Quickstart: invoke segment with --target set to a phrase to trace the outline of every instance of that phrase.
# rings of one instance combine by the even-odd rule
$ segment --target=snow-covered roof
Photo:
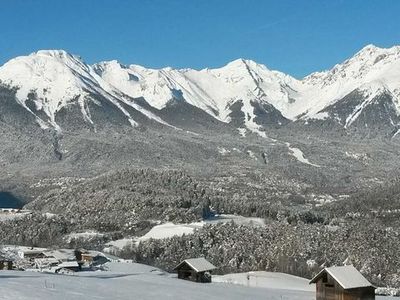
[[[46,263],[59,263],[60,261],[53,257],[47,257],[45,258],[36,258],[35,257],[34,262],[39,264]]]
[[[47,249],[45,248],[28,247],[27,247],[19,247],[19,252],[25,254],[39,254],[45,251],[47,251]]]
[[[44,255],[47,257],[53,257],[61,261],[74,260],[76,259],[74,252],[74,250],[68,249],[60,249],[56,250],[52,250],[44,252]]]
[[[316,283],[318,280],[325,272],[332,276],[335,281],[340,284],[343,289],[351,289],[365,287],[374,287],[353,265],[348,265],[346,266],[342,266],[325,268],[318,273],[309,283]]]
[[[79,265],[77,261],[65,261],[67,262],[63,262],[56,267],[60,267],[63,268],[74,267],[79,267]]]
[[[187,259],[183,261],[176,267],[175,266],[175,270],[179,268],[182,264],[186,263],[187,264],[194,270],[197,272],[201,272],[208,271],[216,269],[216,267],[205,259],[206,258],[200,257],[202,258],[195,258]]]

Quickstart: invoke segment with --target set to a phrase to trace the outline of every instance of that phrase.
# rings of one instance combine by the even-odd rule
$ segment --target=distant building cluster
[[[52,249],[32,247],[19,247],[16,257],[12,259],[10,258],[0,257],[0,270],[10,270],[14,269],[19,270],[29,270],[34,269],[42,272],[61,273],[67,273],[76,272],[98,266],[118,258],[111,257],[106,257],[103,253],[96,251],[81,249]]]

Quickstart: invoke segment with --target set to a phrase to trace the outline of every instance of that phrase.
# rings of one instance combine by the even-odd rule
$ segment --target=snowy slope
[[[166,106],[170,100],[183,97],[185,101],[206,111],[223,121],[227,121],[227,106],[238,99],[248,101],[258,99],[268,101],[282,110],[286,105],[289,92],[281,89],[286,81],[297,81],[293,78],[275,71],[268,70],[264,65],[260,65],[250,60],[238,59],[219,69],[205,69],[201,70],[187,69],[177,70],[170,68],[166,68],[158,70],[145,68],[137,65],[124,66],[116,61],[104,62],[94,65],[94,68],[103,79],[133,98],[143,97],[154,107],[161,109]]]
[[[271,105],[281,113],[284,118],[296,120],[300,115],[302,119],[317,118],[327,118],[328,114],[320,112],[325,108],[335,103],[353,91],[358,89],[366,94],[364,104],[368,104],[379,91],[388,91],[393,97],[399,111],[400,85],[400,47],[394,47],[387,49],[379,48],[372,45],[368,45],[351,58],[327,71],[314,73],[300,80],[294,78],[277,71],[271,71],[265,66],[250,60],[238,59],[221,68],[197,70],[189,69],[178,70],[166,68],[160,70],[148,69],[137,65],[123,66],[114,61],[101,63],[94,66],[103,79],[132,97],[143,97],[153,106],[161,110],[172,99],[183,100],[203,110],[222,121],[231,122],[230,114],[232,105],[238,101],[242,103],[241,110],[244,114],[245,128],[257,132],[261,127],[256,121],[256,113],[254,102]],[[345,123],[345,127],[350,126],[357,115],[353,113]]]
[[[113,299],[117,300],[128,299],[178,299],[208,299],[212,300],[223,299],[239,300],[246,299],[278,300],[282,299],[303,300],[312,300],[315,293],[302,291],[250,288],[221,283],[201,284],[182,280],[161,274],[157,269],[137,264],[114,264],[109,272],[96,272],[78,273],[74,276],[12,271],[5,271],[0,273],[0,279],[2,283],[2,291],[0,295],[0,299],[30,300],[37,299],[47,300],[54,299],[76,300],[105,299]]]
[[[93,122],[87,104],[90,101],[97,103],[91,96],[100,96],[106,99],[128,119],[132,126],[138,125],[122,104],[127,105],[139,111],[148,117],[156,120],[161,123],[165,123],[158,117],[138,105],[122,94],[101,78],[92,68],[86,64],[78,57],[70,54],[62,50],[43,50],[26,56],[18,57],[9,61],[5,65],[0,68],[0,81],[10,86],[18,88],[16,96],[20,104],[37,117],[38,123],[45,128],[52,126],[59,129],[56,120],[56,113],[66,106],[73,104],[78,104],[84,120],[93,125]],[[28,99],[34,102],[34,107],[28,104]],[[38,112],[44,112],[39,117]],[[47,116],[46,120],[43,116]]]
[[[274,289],[295,290],[300,291],[304,291],[315,292],[315,284],[310,285],[308,279],[303,278],[285,273],[258,271],[253,272],[239,273],[235,273],[223,275],[213,275],[213,282],[229,283],[234,284],[242,285],[250,287],[258,287]]]
[[[306,77],[302,80],[300,96],[292,108],[293,113],[289,114],[293,117],[297,114],[302,113],[306,113],[306,118],[317,117],[319,111],[341,99],[353,91],[359,89],[367,93],[369,99],[371,94],[376,94],[380,90],[389,90],[397,100],[400,96],[400,47],[396,46],[388,49],[375,47],[377,46],[369,45],[361,50],[353,57],[327,71],[314,73]],[[400,109],[400,105],[396,108]]]
[[[264,66],[249,60],[238,59],[219,69],[206,69],[198,71],[191,69],[176,70],[168,68],[158,70],[150,69],[135,65],[124,66],[116,61],[104,62],[94,65],[96,72],[106,81],[126,94],[134,98],[143,97],[149,104],[158,109],[162,109],[172,100],[182,100],[205,111],[214,117],[224,122],[229,122],[230,106],[239,101],[243,102],[242,112],[246,115],[245,126],[252,131],[258,131],[260,126],[254,121],[255,116],[252,101],[271,104],[284,112],[293,91],[287,87],[287,82],[296,81],[294,78],[275,71],[270,71]]]

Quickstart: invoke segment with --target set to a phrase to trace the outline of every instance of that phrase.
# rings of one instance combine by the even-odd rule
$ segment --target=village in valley
[[[8,245],[2,247],[2,253],[0,257],[0,269],[5,270],[16,270],[67,274],[71,274],[74,272],[89,270],[93,270],[105,263],[111,261],[118,261],[119,259],[110,255],[106,255],[100,252],[81,249],[50,249],[34,247],[16,246],[6,246]]]

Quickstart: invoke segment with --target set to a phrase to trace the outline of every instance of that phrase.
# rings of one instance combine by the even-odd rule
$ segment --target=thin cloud
[[[267,23],[256,28],[252,31],[260,31],[272,28],[278,25],[288,22],[291,19],[287,18],[282,18],[284,19],[277,20],[273,22]]]

